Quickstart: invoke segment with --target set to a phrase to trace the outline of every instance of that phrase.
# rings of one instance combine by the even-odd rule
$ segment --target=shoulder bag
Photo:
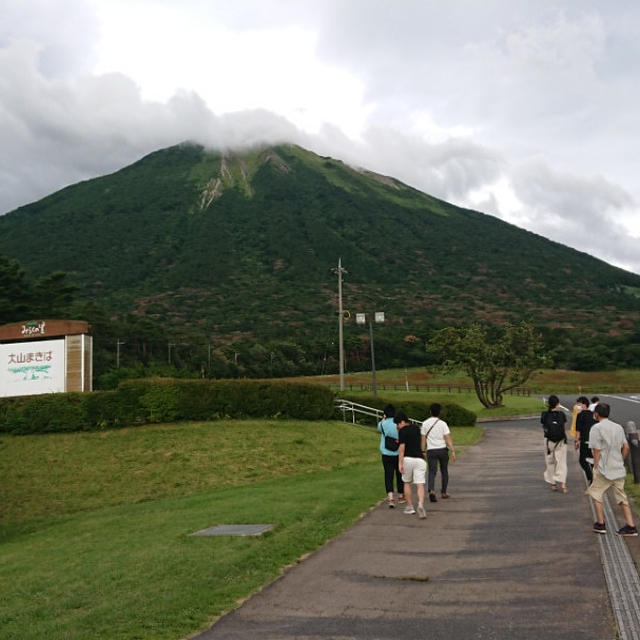
[[[384,437],[384,445],[387,450],[392,451],[397,451],[399,447],[399,441],[395,438],[386,435],[384,428],[381,421],[380,425],[382,433]]]
[[[435,426],[440,419],[436,417],[436,421],[430,427],[425,435],[425,451],[426,449],[426,445],[428,436],[431,431]]]

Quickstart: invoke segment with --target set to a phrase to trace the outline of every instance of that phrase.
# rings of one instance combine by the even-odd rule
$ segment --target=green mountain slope
[[[0,253],[19,260],[32,278],[58,270],[67,271],[70,280],[110,311],[131,312],[173,325],[196,327],[203,335],[228,340],[243,334],[251,337],[332,335],[336,327],[336,277],[331,271],[340,257],[348,272],[344,284],[344,307],[354,311],[385,310],[388,321],[382,331],[401,340],[409,334],[423,335],[434,327],[483,320],[495,323],[525,318],[542,327],[574,329],[591,338],[617,333],[631,335],[640,317],[640,277],[479,212],[462,209],[431,197],[390,178],[359,171],[291,145],[222,154],[190,143],[153,153],[114,174],[83,182],[0,217]],[[594,314],[594,306],[609,306],[609,313]]]

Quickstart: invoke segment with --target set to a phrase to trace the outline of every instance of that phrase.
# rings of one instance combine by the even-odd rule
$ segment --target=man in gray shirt
[[[605,403],[598,403],[594,411],[594,417],[596,421],[589,434],[589,445],[593,452],[594,463],[593,468],[593,480],[586,493],[593,498],[597,517],[597,521],[593,524],[593,531],[602,534],[606,533],[606,527],[603,510],[603,494],[612,486],[616,502],[620,504],[626,524],[616,532],[622,536],[638,536],[637,531],[624,487],[626,472],[623,461],[629,451],[629,446],[622,426],[608,419],[611,407]]]

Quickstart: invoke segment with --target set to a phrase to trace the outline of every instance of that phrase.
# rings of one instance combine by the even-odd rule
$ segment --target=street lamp
[[[377,396],[377,389],[374,346],[373,331],[373,324],[371,316],[373,314],[369,314],[368,325],[369,325],[370,341],[371,364],[372,368],[372,391],[374,396]],[[385,319],[384,312],[375,312],[373,315],[373,319],[376,324],[384,323]],[[356,323],[359,325],[363,325],[368,321],[365,313],[356,313]]]

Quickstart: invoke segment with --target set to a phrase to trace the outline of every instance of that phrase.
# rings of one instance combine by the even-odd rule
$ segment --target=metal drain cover
[[[274,526],[271,524],[249,524],[245,525],[221,525],[212,527],[195,532],[189,535],[198,536],[258,536],[271,529]]]

